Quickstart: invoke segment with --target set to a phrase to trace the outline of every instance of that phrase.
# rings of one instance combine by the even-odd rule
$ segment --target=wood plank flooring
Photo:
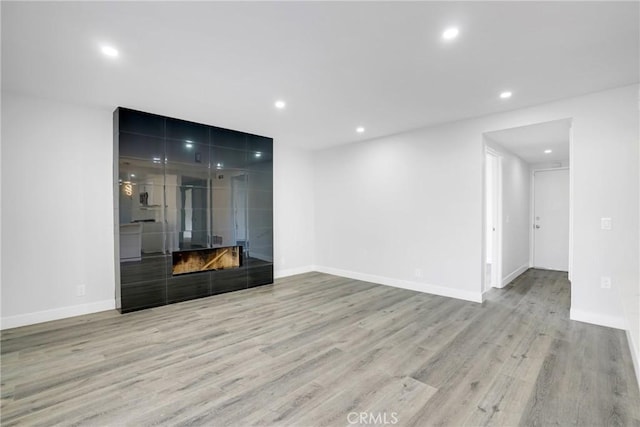
[[[570,286],[564,273],[530,270],[505,289],[490,291],[486,302],[479,304],[315,273],[277,280],[276,284],[123,315],[106,312],[4,331],[1,335],[1,426],[68,425],[314,426],[386,425],[413,426],[540,425],[619,426],[640,425],[640,397],[624,332],[568,320]]]

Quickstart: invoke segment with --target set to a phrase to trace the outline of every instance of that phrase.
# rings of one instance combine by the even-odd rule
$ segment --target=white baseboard
[[[70,306],[19,315],[4,317],[1,320],[0,330],[29,325],[87,314],[116,309],[115,300],[111,299],[90,303],[72,306]]]
[[[570,319],[572,320],[608,327],[625,330],[626,328],[626,323],[624,317],[613,316],[609,316],[591,312],[588,312],[571,308],[570,311]]]
[[[526,263],[516,269],[503,278],[502,281],[501,287],[505,286],[529,269],[529,265],[530,264]]]
[[[274,272],[274,278],[282,278],[300,274],[307,273],[314,271],[314,266],[308,265],[310,266],[306,266],[288,269],[276,270]]]
[[[338,269],[322,266],[314,266],[316,271],[352,279],[370,282],[410,290],[442,296],[465,300],[475,302],[482,303],[482,294],[480,291],[476,292],[459,290],[446,287],[392,278]]]
[[[635,343],[630,333],[629,329],[627,329],[626,332],[627,339],[631,354],[634,368],[639,388],[640,386],[640,353],[639,355],[640,347],[640,343]]]

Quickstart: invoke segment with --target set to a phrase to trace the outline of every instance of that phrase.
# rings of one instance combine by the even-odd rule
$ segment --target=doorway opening
[[[482,291],[486,292],[492,287],[502,288],[512,282],[531,267],[568,272],[571,280],[572,226],[571,157],[571,118],[562,119],[483,133],[485,152],[483,247],[482,262],[483,268]]]

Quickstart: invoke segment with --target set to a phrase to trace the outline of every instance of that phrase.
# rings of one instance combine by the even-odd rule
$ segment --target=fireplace
[[[239,268],[242,264],[242,246],[227,246],[229,247],[209,248],[172,252],[172,275],[174,276],[216,270]]]

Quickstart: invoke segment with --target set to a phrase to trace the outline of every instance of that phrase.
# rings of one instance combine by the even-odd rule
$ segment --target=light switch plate
[[[601,229],[604,230],[611,230],[612,228],[612,218],[608,217],[606,218],[601,218]]]

